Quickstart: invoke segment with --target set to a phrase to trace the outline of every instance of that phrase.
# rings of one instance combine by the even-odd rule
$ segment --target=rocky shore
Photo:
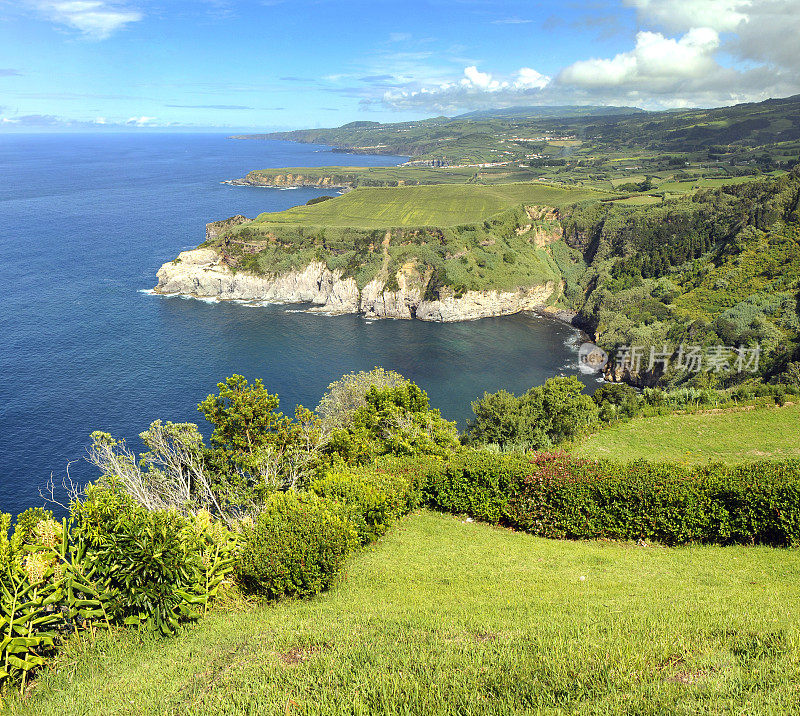
[[[173,261],[164,264],[157,273],[158,283],[154,291],[165,296],[177,294],[203,298],[262,302],[315,304],[308,311],[331,314],[360,314],[375,318],[419,319],[428,321],[451,322],[514,314],[526,310],[541,310],[544,304],[561,287],[553,280],[537,286],[521,287],[512,291],[487,290],[466,292],[459,297],[444,289],[436,299],[426,300],[421,286],[410,280],[400,271],[397,275],[397,290],[386,290],[384,280],[375,278],[360,290],[353,277],[343,277],[339,271],[331,271],[323,262],[313,262],[300,270],[294,270],[273,276],[261,276],[233,270],[224,262],[220,253],[210,247],[183,252]]]

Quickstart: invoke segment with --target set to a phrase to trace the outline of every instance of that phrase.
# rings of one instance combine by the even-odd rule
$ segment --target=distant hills
[[[474,119],[508,118],[529,119],[560,118],[594,116],[613,116],[637,114],[646,114],[645,110],[636,107],[618,106],[537,106],[515,107],[474,111],[455,116],[451,121]]]
[[[520,107],[472,112],[453,117],[438,117],[412,122],[384,123],[356,121],[337,128],[311,129],[252,135],[237,135],[238,139],[276,139],[329,145],[341,151],[356,153],[405,155],[422,162],[429,161],[449,166],[516,162],[538,156],[598,157],[614,152],[697,153],[725,155],[725,161],[741,162],[741,149],[762,147],[780,163],[798,155],[794,143],[800,142],[800,95],[791,97],[710,109],[695,109],[649,112],[634,107],[588,106]],[[686,158],[699,161],[698,155]]]

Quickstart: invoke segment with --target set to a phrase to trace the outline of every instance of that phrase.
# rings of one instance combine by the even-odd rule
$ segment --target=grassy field
[[[512,183],[492,186],[474,185],[448,185],[387,188],[360,188],[334,199],[309,206],[296,207],[287,211],[261,214],[256,221],[272,224],[300,224],[314,226],[348,226],[364,228],[415,226],[451,226],[479,221],[521,204],[533,204],[554,206],[607,196],[601,192],[590,189],[568,189],[533,183]]]
[[[328,593],[310,601],[213,614],[178,638],[163,642],[137,643],[127,636],[88,651],[65,656],[56,670],[40,679],[26,705],[12,704],[12,712],[32,714],[459,714],[787,714],[800,710],[800,587],[798,550],[704,547],[672,549],[605,542],[550,541],[424,511],[402,521],[372,550],[355,556],[346,578]]]
[[[589,437],[573,450],[577,455],[592,458],[609,458],[615,460],[647,459],[672,461],[685,464],[696,464],[711,461],[738,462],[769,458],[800,457],[800,405],[789,405],[781,408],[775,407],[690,414],[680,414],[637,419],[611,427]]]

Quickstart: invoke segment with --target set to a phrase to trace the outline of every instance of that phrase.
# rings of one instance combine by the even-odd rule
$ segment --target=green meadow
[[[617,461],[644,459],[674,462],[684,464],[697,464],[711,461],[732,462],[800,457],[800,405],[795,404],[782,407],[761,407],[638,418],[614,425],[590,436],[574,448],[573,452],[580,456],[595,459],[606,458]]]
[[[513,183],[498,185],[460,185],[456,184],[381,188],[359,188],[334,199],[308,206],[301,206],[281,212],[263,213],[257,217],[256,222],[272,224],[368,228],[416,226],[451,226],[468,224],[486,219],[521,204],[555,206],[608,196],[602,192],[585,188],[571,189],[533,183]]]
[[[309,601],[285,601],[273,606],[244,606],[215,612],[175,640],[144,642],[126,633],[81,651],[76,642],[50,673],[44,674],[26,702],[10,704],[11,713],[47,714],[448,714],[789,714],[800,710],[800,616],[795,608],[800,598],[800,551],[759,547],[663,547],[622,543],[552,541],[422,510],[404,519],[371,549],[358,553],[333,589]]]

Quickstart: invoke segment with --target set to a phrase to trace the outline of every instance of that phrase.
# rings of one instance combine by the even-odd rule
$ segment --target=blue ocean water
[[[203,241],[205,223],[234,215],[286,209],[325,192],[312,189],[278,190],[231,186],[219,183],[259,167],[396,164],[401,158],[340,155],[314,145],[225,139],[223,135],[121,135],[0,135],[0,284],[4,292],[0,314],[0,511],[16,512],[42,502],[38,490],[52,474],[59,483],[71,460],[70,476],[84,482],[97,477],[84,459],[89,434],[98,428],[132,441],[154,419],[197,422],[208,433],[195,406],[226,376],[236,373],[263,380],[272,392],[280,393],[284,412],[292,412],[297,402],[313,408],[329,383],[349,371],[381,366],[399,371],[428,390],[432,404],[463,425],[474,397],[503,387],[519,393],[555,374],[575,374],[575,330],[552,321],[527,315],[443,325],[412,321],[368,321],[356,316],[326,317],[294,312],[287,306],[256,307],[147,295],[159,265]]]

